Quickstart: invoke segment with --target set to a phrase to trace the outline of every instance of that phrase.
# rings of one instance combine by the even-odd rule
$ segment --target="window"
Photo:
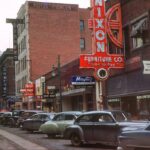
[[[94,122],[98,122],[105,123],[110,122],[108,123],[113,123],[114,121],[110,115],[106,114],[97,114],[96,116],[95,114],[94,121]]]
[[[60,115],[56,115],[53,119],[53,121],[60,121],[65,120],[65,116],[62,114],[58,114]]]
[[[74,120],[75,118],[75,116],[73,115],[65,115],[65,120]]]
[[[143,44],[143,39],[140,37],[136,37],[138,38],[133,38],[133,48],[136,48],[141,47],[144,43]]]
[[[149,42],[148,33],[148,20],[146,16],[145,18],[143,18],[139,20],[132,24],[131,28],[132,28],[131,32],[131,36],[133,43],[132,41],[133,45],[133,48],[138,48]]]
[[[81,116],[81,117],[77,119],[77,122],[92,122],[93,115],[85,115]]]
[[[83,31],[84,29],[84,20],[80,20],[80,31]]]
[[[85,40],[86,39],[82,38],[80,40],[80,48],[81,50],[85,50]]]

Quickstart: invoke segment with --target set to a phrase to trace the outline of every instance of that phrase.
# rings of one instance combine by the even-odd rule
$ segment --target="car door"
[[[93,139],[93,121],[92,120],[93,116],[89,114],[88,115],[84,115],[81,117],[80,118],[78,121],[78,125],[82,128],[83,134],[85,141],[92,141]]]
[[[32,118],[31,123],[31,129],[33,130],[37,130],[39,125],[41,121],[40,120],[40,115],[39,114],[35,114]]]
[[[39,128],[44,122],[45,124],[45,122],[50,120],[50,117],[48,115],[44,114],[37,114],[37,116],[33,121],[33,129],[35,130],[39,130]]]
[[[115,121],[114,120],[111,116],[112,115],[106,114],[102,113],[104,114],[96,114],[94,120],[93,119],[94,125],[93,125],[94,127],[93,128],[94,140],[100,143],[104,143],[107,142],[112,143],[116,142],[117,138],[117,135],[119,128]]]
[[[53,123],[55,123],[56,124],[58,128],[56,129],[59,131],[57,131],[59,135],[61,132],[61,126],[63,122],[64,124],[65,118],[65,114],[61,113],[63,114],[60,114],[56,115],[53,119]]]

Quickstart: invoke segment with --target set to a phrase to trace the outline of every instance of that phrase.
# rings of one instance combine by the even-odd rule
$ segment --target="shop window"
[[[131,31],[131,35],[133,47],[133,49],[141,47],[145,44],[149,42],[148,33],[148,18],[146,17],[144,18],[143,18],[139,20],[132,24],[131,29],[132,29]]]

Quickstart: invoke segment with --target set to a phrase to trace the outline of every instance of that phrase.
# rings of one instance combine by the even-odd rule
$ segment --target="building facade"
[[[91,34],[88,28],[88,23],[87,22],[90,15],[90,9],[82,9],[77,6],[79,5],[65,4],[49,3],[37,2],[33,2],[27,1],[22,6],[18,12],[17,18],[23,21],[19,24],[17,24],[17,28],[18,32],[17,31],[18,55],[18,61],[15,62],[15,66],[16,70],[15,69],[16,89],[16,95],[22,95],[20,89],[24,88],[26,83],[33,82],[38,78],[52,69],[52,66],[56,64],[58,55],[60,56],[61,66],[66,64],[73,60],[77,59],[81,53],[87,53],[91,51]]]
[[[62,111],[77,110],[81,111],[85,111],[96,110],[95,87],[95,80],[93,76],[93,70],[91,69],[80,69],[79,66],[79,59],[75,59],[77,60],[72,61],[69,63],[60,68],[60,71],[57,68],[50,72],[44,75],[45,77],[45,93],[48,97],[45,97],[44,107],[49,109],[49,111],[53,110],[57,112]],[[59,75],[60,72],[60,76]]]
[[[15,100],[17,100],[17,98],[15,96],[15,65],[13,59],[13,50],[11,49],[7,49],[5,52],[4,51],[0,57],[0,82],[1,80],[0,85],[0,110],[3,109],[10,109],[14,107],[13,105],[15,104]]]
[[[149,48],[150,50],[150,24],[149,20],[150,1],[131,0],[133,1],[125,0],[121,1],[117,0],[115,1],[107,1],[106,4],[107,9],[111,7],[116,3],[121,2],[122,16],[123,29],[124,41],[124,48],[121,50],[124,52],[125,60],[125,69],[114,69],[110,70],[110,75],[103,85],[105,99],[104,99],[107,104],[107,108],[120,109],[130,113],[134,117],[143,118],[149,116],[150,110],[150,74],[148,66],[149,65],[150,55]],[[74,109],[76,104],[76,109],[81,110],[92,110],[96,109],[95,92],[95,86],[96,85],[92,86],[93,91],[86,97],[88,91],[87,86],[70,87],[71,83],[71,76],[77,76],[75,75],[84,76],[92,76],[92,70],[86,69],[79,69],[79,64],[75,63],[71,64],[77,64],[73,67],[72,65],[73,70],[68,68],[67,74],[62,71],[65,81],[62,79],[63,83],[67,82],[69,86],[68,91],[62,91],[62,101],[63,109],[66,110]],[[46,75],[46,82],[47,86],[50,85],[55,85],[59,88],[59,82],[58,75],[54,80],[50,73]],[[114,53],[114,54],[118,52],[117,48],[109,49],[110,53]],[[90,97],[91,101],[90,109],[87,107],[88,103],[86,100]],[[50,103],[57,102],[52,97],[52,99],[48,98]],[[66,85],[64,84],[61,85],[64,87],[65,89]],[[60,95],[56,94],[58,99]],[[85,73],[88,72],[88,74]]]
[[[150,12],[149,14],[150,6],[150,1],[146,0],[147,1],[133,0],[121,0],[122,16],[123,25],[124,39],[124,44],[125,64],[125,68],[121,70],[113,71],[111,72],[111,76],[107,82],[107,94],[108,102],[111,106],[115,106],[116,108],[120,107],[126,111],[131,113],[132,115],[136,115],[140,116],[149,114],[150,110],[150,101],[149,97],[150,93],[150,72],[144,68],[149,64],[144,64],[144,62],[148,63],[150,60],[150,18]],[[108,1],[108,5],[110,6],[119,1]]]

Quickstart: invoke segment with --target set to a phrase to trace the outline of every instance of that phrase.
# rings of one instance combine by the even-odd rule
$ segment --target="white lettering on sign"
[[[103,28],[104,30],[104,27],[102,23],[103,23],[104,19],[96,19],[97,24],[96,28]]]
[[[101,10],[102,9],[98,8],[97,7],[98,17],[101,17]]]
[[[97,52],[105,52],[105,43],[103,42],[99,42],[95,43],[97,44]]]
[[[95,0],[95,6],[102,6],[102,0]]]
[[[98,30],[96,33],[96,39],[100,41],[104,40],[105,38],[105,34],[102,30]]]
[[[84,59],[84,61],[88,61],[88,63],[93,62],[99,63],[102,62],[112,62],[112,57],[108,56],[104,57],[98,56],[85,56]]]
[[[114,57],[114,62],[120,62],[118,63],[123,62],[123,58],[121,57]]]
[[[93,12],[94,14],[95,32],[94,30],[95,34],[95,38],[96,48],[96,52],[101,53],[106,53],[106,36],[105,21],[105,7],[102,5],[104,5],[104,1],[102,0],[95,0],[95,4],[96,8],[94,9],[97,10]]]

